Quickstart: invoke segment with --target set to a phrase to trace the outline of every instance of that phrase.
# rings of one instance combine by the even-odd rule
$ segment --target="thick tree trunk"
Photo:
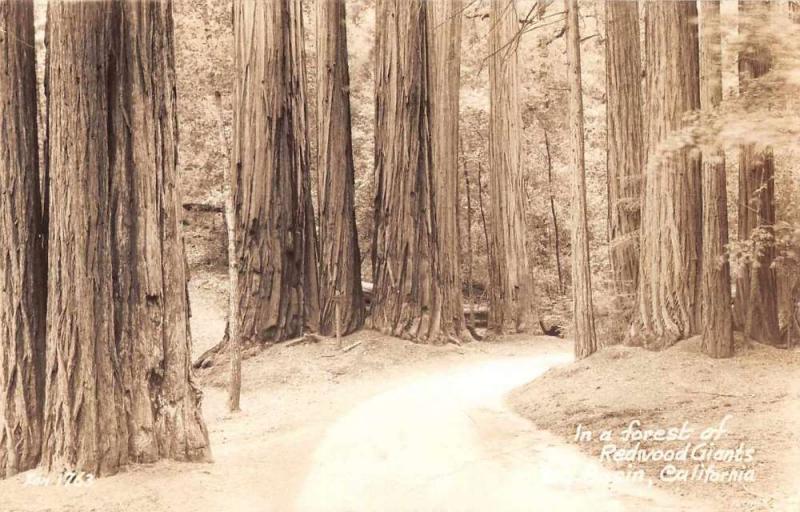
[[[490,309],[489,330],[496,334],[525,331],[533,326],[533,286],[525,241],[527,232],[524,222],[524,183],[520,162],[521,158],[520,137],[522,122],[519,107],[518,53],[514,39],[520,28],[514,0],[492,0],[491,5],[489,44],[490,109],[489,140],[491,223],[489,259],[490,263]]]
[[[374,277],[374,294],[370,318],[375,328],[387,334],[419,341],[437,342],[457,333],[448,330],[448,322],[442,320],[444,306],[439,277],[436,213],[434,206],[435,181],[432,172],[430,84],[427,19],[426,10],[431,4],[420,0],[380,0],[377,5],[376,96],[375,160],[376,177],[375,216],[372,261]]]
[[[606,110],[607,132],[607,160],[609,255],[613,273],[615,293],[622,301],[632,305],[638,285],[639,261],[639,232],[641,217],[641,187],[644,158],[641,77],[640,35],[638,1],[606,0],[606,74],[607,106]]]
[[[35,72],[33,2],[29,0],[0,2],[0,193],[3,197],[0,201],[0,479],[34,467],[38,463],[41,445],[44,392],[45,318],[47,269],[44,225],[41,204],[37,136],[37,105]]]
[[[319,178],[318,197],[320,212],[320,332],[326,336],[336,333],[336,309],[339,308],[340,332],[346,334],[355,331],[363,325],[365,313],[361,284],[361,262],[355,218],[354,195],[354,168],[352,143],[345,0],[317,1],[317,118],[318,124],[317,157]]]
[[[185,266],[176,171],[177,129],[171,2],[139,2],[119,4],[111,2],[75,3],[51,3],[48,15],[48,162],[51,177],[50,244],[52,255],[48,287],[47,386],[42,462],[47,469],[69,468],[101,475],[112,474],[127,462],[150,462],[163,458],[201,461],[209,458],[208,438],[200,410],[200,391],[192,384]]]
[[[117,375],[121,368],[112,355],[116,353],[113,307],[111,219],[112,215],[109,117],[111,101],[108,78],[111,74],[108,51],[111,46],[112,2],[54,3],[48,9],[47,89],[48,93],[48,160],[51,188],[49,248],[51,262],[48,282],[47,387],[42,464],[48,468],[63,467],[100,474],[111,474],[127,461],[128,430],[121,379]]]
[[[435,187],[435,199],[439,270],[438,277],[441,294],[443,330],[468,337],[464,323],[458,225],[458,168],[460,65],[462,13],[462,0],[438,0],[427,4],[429,39],[430,46],[431,108],[432,159]]]
[[[236,82],[234,101],[234,127],[232,189],[235,209],[239,274],[238,305],[239,336],[243,345],[271,343],[298,336],[306,328],[316,329],[319,310],[316,274],[316,246],[313,214],[310,196],[304,84],[302,16],[299,0],[279,0],[268,2],[237,0],[233,3]]]
[[[565,8],[567,12],[567,44],[568,78],[570,85],[569,120],[572,151],[573,179],[572,258],[573,316],[575,329],[574,338],[574,352],[577,359],[585,358],[597,350],[597,344],[593,308],[588,230],[585,173],[583,105],[582,98],[579,17],[577,0],[565,0]]]
[[[718,150],[704,158],[702,182],[703,204],[703,315],[702,348],[705,353],[714,358],[729,357],[733,355],[733,331],[732,326],[730,265],[727,260],[726,247],[728,240],[728,220],[725,160],[724,151]],[[701,81],[701,105],[703,109],[717,109],[722,100],[720,9],[719,1],[703,0],[699,2],[701,15],[700,61]]]
[[[737,279],[735,306],[737,321],[747,336],[765,343],[775,344],[780,342],[776,273],[772,265],[775,255],[775,248],[771,240],[764,239],[755,264],[747,264]],[[771,147],[756,147],[755,143],[740,147],[739,160],[738,234],[739,240],[749,240],[756,229],[765,234],[771,234],[776,218],[774,180],[775,166]],[[768,48],[758,44],[749,46],[750,52],[739,54],[739,77],[741,90],[747,90],[748,82],[765,74],[771,69],[771,57]],[[740,14],[750,16],[763,16],[769,10],[769,2],[739,1]]]
[[[697,13],[695,2],[646,2],[646,28],[647,98],[646,133],[647,160],[644,178],[644,194],[640,237],[639,314],[631,340],[652,349],[664,348],[683,338],[699,333],[701,313],[701,271],[702,221],[700,161],[688,149],[664,150],[662,143],[683,125],[684,113],[699,108],[699,79]]]
[[[129,434],[135,441],[129,449],[130,461],[152,462],[161,458],[184,460],[206,459],[208,452],[208,438],[200,408],[200,391],[193,383],[191,371],[191,342],[187,288],[188,279],[181,222],[181,197],[177,174],[178,132],[172,1],[163,0],[159,2],[127,2],[120,4],[121,28],[118,58],[111,72],[112,93],[111,168],[112,213],[115,221],[112,231],[112,262],[114,266],[115,330],[123,378],[129,371],[132,382],[123,384],[124,395],[130,397]]]
[[[782,309],[785,313],[786,322],[784,327],[786,331],[785,339],[787,347],[792,348],[800,345],[800,276],[795,275],[785,283],[779,278],[779,284],[785,287],[786,293],[786,301]],[[800,23],[800,0],[790,0],[787,6],[788,13],[791,20],[795,23]],[[788,273],[784,271],[784,276]]]

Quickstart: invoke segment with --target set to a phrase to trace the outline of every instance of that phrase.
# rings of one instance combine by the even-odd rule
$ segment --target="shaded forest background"
[[[561,1],[541,5],[531,0],[516,1],[521,33],[519,37],[522,131],[522,168],[525,177],[527,244],[534,281],[537,312],[549,324],[571,325],[569,220],[571,204],[567,74],[566,69],[565,13]],[[230,2],[215,0],[182,0],[175,3],[176,52],[180,139],[178,167],[182,182],[187,253],[192,273],[207,272],[223,277],[227,270],[227,243],[224,214],[223,175],[232,136],[233,38]],[[465,1],[461,59],[459,189],[460,208],[459,225],[466,304],[488,302],[486,232],[490,229],[488,183],[488,141],[489,91],[488,68],[489,0]],[[580,1],[580,19],[590,247],[598,336],[601,346],[621,341],[627,322],[621,320],[623,304],[615,300],[608,251],[606,156],[604,2]],[[375,25],[375,0],[347,0],[347,14],[353,141],[356,177],[355,188],[356,215],[361,253],[368,254],[372,238],[373,204]],[[796,238],[800,221],[800,176],[800,146],[775,144],[777,216],[786,242]],[[736,40],[737,7],[734,1],[722,3],[723,47],[723,92],[725,100],[737,96],[738,81]],[[786,243],[778,264],[781,319],[787,316],[791,306],[790,293],[797,279],[797,256]],[[303,2],[308,98],[316,97],[314,0]],[[735,249],[738,161],[735,148],[726,153],[730,233]],[[44,50],[44,2],[37,2],[37,45]],[[372,277],[369,258],[363,258],[362,278],[369,282]],[[316,102],[308,101],[309,126],[315,126]],[[311,154],[315,154],[316,130],[310,130]],[[316,181],[315,159],[311,159],[312,181]],[[220,146],[220,129],[228,144]],[[214,97],[218,92],[222,99],[221,108]],[[43,77],[43,58],[37,64]]]

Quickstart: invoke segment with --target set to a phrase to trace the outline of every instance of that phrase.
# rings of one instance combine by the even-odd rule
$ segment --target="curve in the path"
[[[535,357],[505,358],[423,378],[376,396],[355,408],[331,427],[314,453],[311,469],[295,504],[296,510],[305,512],[374,511],[498,512],[511,511],[598,511],[687,510],[678,500],[643,484],[626,481],[576,449],[535,428],[526,420],[516,415],[505,406],[504,399],[508,392],[538,376],[551,367],[572,360],[567,353]]]

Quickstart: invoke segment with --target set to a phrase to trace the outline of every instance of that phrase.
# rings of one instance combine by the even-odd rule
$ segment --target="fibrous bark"
[[[458,217],[459,200],[458,189],[459,109],[462,12],[462,0],[438,0],[427,4],[430,52],[431,102],[432,169],[434,174],[437,241],[439,269],[438,276],[442,307],[442,321],[445,325],[444,330],[466,336],[463,311],[461,268]]]
[[[606,79],[607,101],[606,111],[607,133],[607,163],[609,254],[614,280],[615,293],[621,298],[629,297],[632,304],[638,286],[639,258],[639,230],[641,218],[641,186],[644,157],[641,79],[641,62],[638,1],[606,0]]]
[[[48,5],[47,91],[48,95],[48,163],[51,182],[50,227],[49,245],[51,261],[48,284],[47,387],[43,452],[43,464],[47,467],[64,466],[94,473],[112,473],[126,461],[127,425],[122,411],[123,397],[121,383],[116,376],[111,352],[115,352],[113,302],[111,247],[110,135],[108,130],[110,101],[108,48],[111,44],[112,4],[108,2],[70,4],[63,2]]]
[[[180,222],[181,205],[177,184],[177,131],[172,2],[104,2],[51,3],[48,14],[48,163],[51,180],[50,235],[51,264],[48,287],[47,383],[42,464],[50,470],[67,468],[99,475],[113,474],[127,462],[151,462],[158,459],[205,460],[209,458],[208,438],[200,410],[200,391],[192,384],[185,261]]]
[[[569,118],[573,168],[572,241],[572,265],[574,340],[574,352],[577,359],[585,358],[597,350],[592,294],[586,196],[584,144],[584,130],[581,73],[580,41],[578,4],[577,0],[565,0],[565,8],[567,12],[567,44],[568,78],[570,85]]]
[[[724,151],[720,149],[704,157],[702,182],[703,204],[703,315],[702,348],[705,353],[716,358],[733,356],[733,331],[732,326],[730,266],[726,254],[726,246],[728,242],[728,221],[725,161]],[[717,109],[722,101],[720,10],[720,1],[703,0],[699,3],[701,15],[700,61],[701,83],[701,105],[703,109]]]
[[[702,224],[700,160],[686,148],[675,149],[667,139],[683,126],[685,113],[699,108],[699,79],[697,13],[695,2],[647,2],[645,35],[647,77],[646,160],[640,241],[640,259],[638,301],[639,312],[631,340],[653,349],[663,348],[700,331],[701,299],[701,268]]]
[[[156,2],[128,2],[120,4],[119,57],[111,69],[113,85],[111,179],[112,205],[115,223],[112,242],[114,260],[115,334],[124,376],[130,367],[132,383],[123,385],[124,395],[132,397],[128,414],[129,435],[135,440],[128,454],[133,462],[151,462],[161,458],[195,460],[207,458],[208,438],[200,408],[200,392],[193,382],[190,365],[191,343],[185,250],[181,222],[181,196],[177,173],[178,139],[177,101],[174,50],[174,30],[171,0]]]
[[[336,334],[336,309],[338,306],[341,335],[353,332],[363,325],[365,314],[361,283],[361,262],[355,218],[354,195],[354,166],[352,144],[345,0],[340,0],[317,1],[317,118],[318,124],[317,157],[319,177],[318,199],[320,212],[320,333],[327,335]]]
[[[514,0],[492,0],[491,5],[489,44],[490,109],[489,138],[491,221],[489,260],[490,313],[489,330],[496,334],[526,330],[532,326],[533,306],[533,286],[525,242],[526,234],[524,219],[524,182],[520,162],[521,158],[520,137],[522,122],[519,107],[519,90],[518,55],[515,37],[520,28]]]
[[[776,255],[773,242],[766,237],[759,237],[761,242],[753,263],[747,263],[740,271],[736,284],[735,309],[737,322],[747,336],[762,342],[775,344],[779,342],[778,309],[776,272],[772,265]],[[764,235],[771,235],[776,216],[774,181],[775,165],[771,147],[749,144],[740,147],[739,158],[738,236],[741,241],[751,239],[756,228]],[[767,73],[771,67],[771,56],[768,48],[754,40],[748,47],[748,51],[739,54],[739,71],[740,87],[743,92],[747,90],[749,81],[757,79]],[[739,1],[740,14],[750,16],[762,16],[769,10],[769,1]]]
[[[447,332],[447,322],[442,321],[444,307],[438,272],[437,224],[434,197],[435,183],[432,167],[429,52],[426,10],[431,4],[420,0],[380,0],[377,5],[375,168],[376,197],[372,258],[374,289],[371,317],[373,327],[387,334],[420,341],[438,342],[455,333]]]
[[[33,2],[29,0],[0,2],[0,479],[34,467],[38,463],[41,445],[44,378],[46,283],[46,236],[42,214],[37,137],[37,105],[35,72]]]
[[[315,330],[318,324],[319,304],[316,263],[317,251],[309,181],[309,164],[304,85],[305,80],[301,6],[299,0],[279,0],[267,2],[236,0],[233,5],[236,82],[234,98],[234,130],[232,180],[237,235],[239,335],[243,346],[275,342],[298,336],[305,328]]]

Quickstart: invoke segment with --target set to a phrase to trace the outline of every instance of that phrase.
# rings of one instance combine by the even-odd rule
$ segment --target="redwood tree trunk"
[[[447,321],[443,322],[443,294],[440,286],[434,194],[435,182],[432,172],[430,85],[427,20],[426,10],[430,4],[421,0],[378,0],[377,9],[375,166],[376,172],[375,221],[372,255],[374,279],[374,295],[371,314],[372,326],[385,333],[414,340],[436,342],[456,333],[448,332]]]
[[[737,280],[735,303],[737,319],[746,336],[765,343],[776,344],[780,342],[776,273],[772,265],[775,255],[775,247],[771,241],[764,241],[756,259],[757,265],[747,264],[742,270]],[[758,229],[765,234],[771,234],[776,218],[774,181],[775,165],[771,147],[757,147],[754,143],[740,147],[739,160],[738,234],[739,240],[751,239],[754,230]],[[739,71],[740,87],[746,91],[748,81],[759,78],[771,69],[771,58],[769,49],[759,44],[749,45],[750,52],[739,54]],[[769,2],[739,1],[740,13],[750,16],[762,16],[769,10]]]
[[[236,78],[234,101],[234,127],[232,187],[236,220],[238,269],[238,333],[243,346],[276,342],[299,335],[307,327],[317,327],[319,310],[316,275],[316,244],[310,194],[304,84],[302,14],[299,0],[278,0],[267,2],[236,0],[233,5]]]
[[[524,221],[524,183],[520,162],[520,136],[522,121],[520,114],[518,60],[516,45],[512,40],[520,29],[517,12],[512,0],[492,0],[491,5],[489,44],[490,109],[489,142],[491,216],[492,228],[490,232],[489,269],[490,306],[489,330],[496,334],[526,330],[532,325],[533,307],[533,286],[525,242],[526,232]]]
[[[185,262],[180,224],[180,199],[177,189],[177,134],[172,7],[171,2],[113,2],[51,3],[48,15],[48,162],[51,177],[50,244],[52,255],[48,287],[47,384],[42,462],[50,470],[66,467],[101,475],[112,474],[127,462],[151,462],[161,458],[200,460],[209,458],[208,438],[200,410],[200,393],[191,380]]]
[[[441,294],[443,329],[468,338],[464,323],[458,217],[459,201],[458,186],[459,107],[462,16],[462,0],[437,0],[427,4],[429,39],[430,46],[431,108],[432,159],[435,187],[436,226],[437,230],[439,271],[438,275]]]
[[[570,84],[569,120],[572,151],[573,181],[572,258],[573,316],[575,329],[574,338],[574,351],[576,359],[586,358],[597,350],[592,293],[587,214],[585,172],[583,107],[582,96],[578,0],[565,0],[565,8],[567,12],[567,45],[568,77]]]
[[[42,462],[45,467],[55,469],[62,466],[99,474],[111,474],[127,461],[128,424],[125,420],[122,384],[115,371],[115,337],[113,307],[111,204],[111,135],[108,130],[111,93],[107,79],[110,74],[109,52],[112,42],[112,1],[87,3],[52,3],[48,9],[47,89],[48,93],[48,160],[51,188],[49,249],[51,262],[48,279],[47,388]]]
[[[699,81],[697,14],[695,2],[646,2],[646,33],[647,95],[646,136],[647,158],[642,216],[639,286],[639,313],[632,340],[652,349],[663,348],[699,332],[701,309],[701,269],[702,223],[700,161],[686,149],[663,151],[662,144],[674,131],[682,127],[684,113],[700,108]]]
[[[641,217],[641,186],[644,157],[641,79],[641,62],[638,1],[606,0],[606,73],[607,105],[606,111],[607,131],[607,159],[609,254],[613,273],[615,294],[633,304],[638,284],[639,260],[639,232]]]
[[[0,203],[0,479],[34,467],[38,463],[41,443],[44,390],[45,315],[47,269],[44,225],[41,206],[37,134],[37,104],[35,72],[33,2],[29,0],[0,2],[0,189],[2,196]]]
[[[733,339],[731,301],[731,284],[730,267],[726,254],[726,246],[728,242],[728,221],[725,161],[724,151],[718,150],[704,158],[702,182],[703,204],[703,332],[702,350],[707,354],[716,358],[733,356]],[[703,109],[713,109],[719,107],[722,97],[720,12],[720,1],[703,0],[699,2],[701,14],[700,65],[702,78],[701,85],[701,105]]]
[[[326,335],[336,334],[336,308],[338,303],[341,333],[346,334],[355,331],[363,325],[365,314],[361,284],[361,262],[355,218],[354,195],[354,168],[352,144],[345,0],[317,1],[317,113],[318,127],[317,156],[319,177],[318,202],[320,210],[320,331]]]
[[[129,449],[130,461],[152,462],[158,459],[197,460],[207,457],[208,439],[200,408],[200,392],[193,382],[191,371],[191,342],[186,285],[188,279],[181,222],[182,204],[177,172],[178,131],[172,0],[157,2],[127,2],[120,4],[121,26],[118,58],[111,72],[112,93],[111,170],[112,213],[115,223],[112,229],[112,263],[114,267],[115,331],[123,377],[132,379],[122,387],[125,395],[130,397],[128,417],[129,433],[136,440]]]

